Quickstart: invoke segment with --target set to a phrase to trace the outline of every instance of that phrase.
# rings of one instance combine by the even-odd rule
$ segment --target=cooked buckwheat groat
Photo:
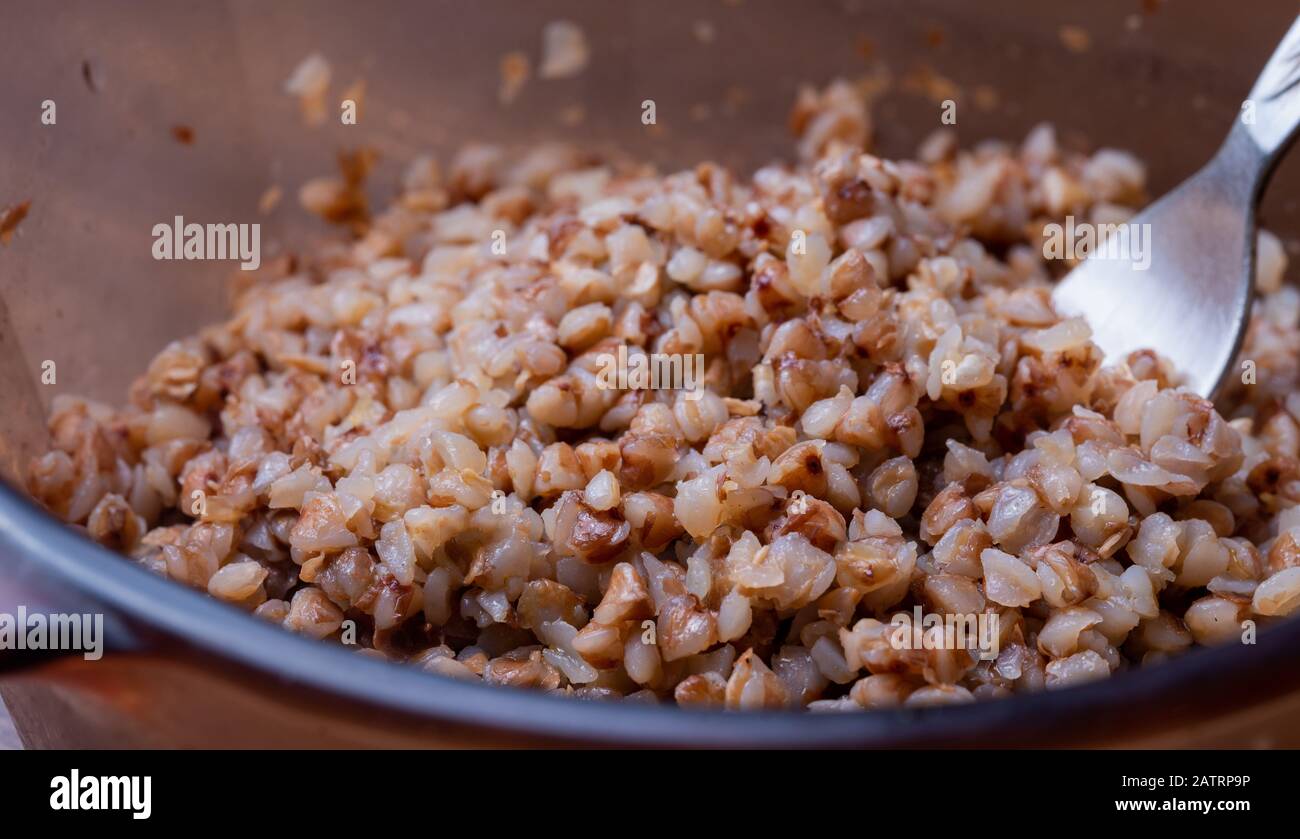
[[[1282,280],[1287,256],[1274,236],[1261,234],[1257,304],[1243,357],[1251,374],[1216,406],[1178,388],[1179,373],[1150,351],[1105,368],[1085,322],[1057,316],[1048,289],[1068,265],[1044,261],[1041,231],[1051,221],[1123,222],[1145,198],[1143,166],[1126,152],[1064,153],[1046,125],[1017,146],[989,142],[962,152],[949,134],[934,134],[911,161],[888,161],[868,153],[872,125],[860,92],[841,82],[800,94],[793,118],[799,160],[740,177],[708,162],[671,176],[550,145],[515,154],[487,146],[468,147],[443,167],[429,157],[412,162],[393,204],[371,217],[359,188],[368,159],[350,156],[344,177],[311,182],[299,197],[307,207],[347,226],[345,235],[266,267],[240,287],[230,319],[165,348],[136,382],[123,410],[63,396],[51,416],[52,450],[32,463],[30,489],[51,511],[149,568],[291,630],[447,676],[567,694],[725,707],[842,709],[956,703],[1084,683],[1200,645],[1233,643],[1300,607],[1299,294]],[[995,617],[994,653],[899,645],[890,620],[919,606],[927,614]],[[701,390],[610,387],[601,370],[620,351],[703,361]]]

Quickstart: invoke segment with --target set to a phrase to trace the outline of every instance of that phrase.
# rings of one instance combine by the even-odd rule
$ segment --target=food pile
[[[515,154],[490,146],[467,147],[444,167],[428,157],[412,163],[391,206],[372,216],[360,188],[362,163],[351,158],[347,178],[309,183],[302,202],[348,227],[341,239],[268,265],[240,289],[231,318],[162,350],[119,409],[63,396],[51,417],[52,449],[32,464],[30,489],[51,511],[148,568],[292,630],[446,676],[567,694],[738,708],[850,709],[956,703],[1095,680],[1203,644],[1240,643],[1247,619],[1262,627],[1300,607],[1299,294],[1281,282],[1286,256],[1274,237],[1262,237],[1256,310],[1245,352],[1252,376],[1228,395],[1229,415],[1178,387],[1178,373],[1150,351],[1105,368],[1084,321],[1058,318],[1048,297],[1052,279],[1070,266],[1043,260],[1041,228],[1069,216],[1096,224],[1123,222],[1144,199],[1144,168],[1126,152],[1065,153],[1045,126],[1017,146],[989,143],[961,152],[950,133],[935,133],[912,160],[888,161],[868,153],[872,125],[860,92],[842,82],[802,93],[792,116],[800,160],[740,177],[708,162],[671,176],[550,145]],[[938,615],[997,615],[996,656],[969,649],[900,649],[890,619],[917,606]],[[610,387],[600,368],[623,353],[704,358],[704,391]]]

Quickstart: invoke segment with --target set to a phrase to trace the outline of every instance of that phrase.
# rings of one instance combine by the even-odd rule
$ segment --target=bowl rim
[[[49,515],[24,494],[0,481],[0,563],[25,560],[131,624],[216,656],[220,660],[330,697],[419,719],[553,741],[592,745],[736,747],[824,747],[1030,745],[1102,743],[1129,736],[1157,734],[1177,725],[1260,704],[1300,685],[1300,619],[1287,620],[1260,633],[1254,646],[1196,648],[1157,665],[1136,668],[1090,684],[953,706],[828,713],[787,710],[739,712],[710,709],[683,709],[667,703],[585,701],[455,679],[397,663],[379,660],[290,632],[152,572],[98,544]]]

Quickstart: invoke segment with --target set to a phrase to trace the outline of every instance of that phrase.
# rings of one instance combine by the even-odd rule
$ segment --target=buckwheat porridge
[[[51,416],[53,449],[32,464],[31,492],[55,513],[153,570],[289,629],[446,676],[569,694],[740,708],[844,709],[945,704],[1084,683],[1200,645],[1236,643],[1300,607],[1300,393],[1296,391],[1300,296],[1281,282],[1287,257],[1274,236],[1261,234],[1257,302],[1239,376],[1220,407],[1178,389],[1179,374],[1150,351],[1105,368],[1084,322],[1055,314],[1048,289],[1068,265],[1043,259],[1042,227],[1065,218],[1122,223],[1144,199],[1144,167],[1126,152],[1064,153],[1044,126],[1018,146],[991,143],[960,152],[950,134],[934,134],[909,162],[865,154],[872,128],[860,93],[843,82],[801,93],[792,116],[800,160],[741,178],[711,163],[668,176],[551,145],[512,155],[492,147],[468,147],[443,168],[427,157],[411,164],[393,206],[371,217],[360,192],[366,157],[349,157],[346,178],[308,183],[299,198],[352,235],[265,267],[239,290],[232,318],[163,349],[118,409],[64,396]],[[914,643],[897,616],[965,616],[983,628],[981,644]],[[608,377],[609,362],[663,361],[666,375],[700,360],[701,383]]]

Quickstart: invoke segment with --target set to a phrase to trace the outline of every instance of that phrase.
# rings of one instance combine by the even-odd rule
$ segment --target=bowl
[[[1254,2],[1249,13],[1211,1],[1094,0],[1085,13],[1065,5],[989,0],[976,4],[927,0],[845,0],[841,2],[482,2],[233,2],[195,6],[162,2],[13,4],[0,37],[0,166],[0,205],[30,200],[29,213],[0,256],[0,475],[0,613],[25,608],[103,614],[108,649],[103,659],[0,650],[0,690],[28,747],[253,746],[659,746],[806,747],[1300,744],[1300,621],[1283,622],[1249,646],[1203,649],[1083,687],[956,707],[825,715],[788,712],[732,713],[570,700],[449,680],[298,637],[147,572],[57,523],[20,492],[26,460],[44,447],[44,418],[55,394],[76,393],[116,402],[159,347],[216,319],[226,307],[228,263],[164,263],[151,258],[152,227],[171,218],[260,220],[266,257],[323,233],[290,199],[265,218],[255,208],[272,185],[291,195],[302,181],[330,170],[337,149],[369,144],[382,155],[371,189],[381,197],[404,158],[428,149],[445,156],[465,140],[520,144],[558,139],[629,152],[668,169],[711,159],[744,171],[792,152],[785,117],[799,85],[867,75],[890,82],[874,106],[877,149],[887,156],[910,155],[952,98],[963,144],[993,137],[1017,140],[1039,121],[1053,122],[1066,145],[1128,148],[1148,162],[1152,194],[1160,194],[1205,161],[1217,146],[1251,82],[1295,13],[1290,2]],[[510,51],[538,52],[542,28],[554,19],[577,22],[592,45],[589,69],[573,79],[531,82],[510,105],[500,102],[499,61]],[[306,128],[283,80],[313,51],[329,58],[337,85],[365,80],[365,104],[358,124]],[[1285,238],[1296,233],[1300,166],[1281,165],[1261,219]],[[662,131],[647,132],[639,117],[645,99],[655,99]],[[55,122],[40,119],[53,102]]]

